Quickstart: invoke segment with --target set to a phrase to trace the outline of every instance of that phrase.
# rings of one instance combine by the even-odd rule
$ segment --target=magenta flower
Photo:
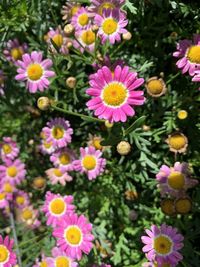
[[[36,93],[38,90],[42,92],[49,87],[50,83],[48,79],[49,78],[55,76],[55,72],[48,69],[52,66],[52,61],[49,59],[42,60],[43,56],[42,57],[42,52],[38,52],[34,51],[29,55],[30,54],[24,54],[22,57],[22,61],[20,60],[17,61],[19,68],[17,69],[18,75],[16,75],[15,79],[21,81],[27,81],[26,85],[30,93]]]
[[[162,224],[160,228],[159,228],[155,225],[151,225],[151,230],[146,229],[147,236],[143,236],[141,237],[142,241],[145,245],[142,250],[146,255],[147,259],[151,261],[156,261],[158,264],[158,266],[163,266],[161,265],[165,263],[175,264],[175,265],[183,258],[179,251],[183,246],[182,242],[184,238],[181,234],[179,234],[176,228],[172,228],[171,226],[167,226],[166,224]]]
[[[7,236],[6,236],[4,240],[3,238],[0,234],[0,266],[3,267],[9,267],[13,266],[17,263],[16,256],[15,252],[11,249],[13,249],[14,241]]]
[[[94,115],[101,119],[109,120],[111,122],[124,122],[127,120],[127,116],[134,116],[135,112],[132,107],[139,105],[143,105],[145,101],[143,94],[145,93],[142,91],[135,91],[135,89],[141,86],[144,82],[144,78],[137,78],[137,72],[130,72],[127,66],[123,67],[117,66],[113,72],[107,67],[105,66],[100,69],[94,74],[90,75],[90,88],[86,90],[87,94],[93,97],[87,104],[88,108],[95,111]]]
[[[98,14],[96,14],[94,21],[94,23],[98,26],[99,26],[98,34],[101,38],[103,45],[108,39],[111,44],[113,44],[116,42],[120,42],[121,40],[121,34],[127,33],[127,30],[125,29],[126,25],[127,27],[128,21],[126,18],[125,13],[119,11],[121,10],[118,9],[104,9],[103,12],[102,16]]]
[[[87,28],[90,24],[91,23],[90,19],[91,17],[91,13],[86,9],[88,8],[82,7],[78,9],[78,10],[72,18],[71,20],[71,24],[74,26],[75,30],[80,30],[87,29]]]
[[[93,180],[104,171],[106,163],[106,159],[102,158],[102,152],[99,150],[97,150],[92,146],[84,148],[81,147],[80,150],[80,159],[74,161],[74,168],[75,170],[80,172],[81,173],[86,173],[88,177],[89,180]]]
[[[125,0],[91,0],[91,4],[90,9],[92,12],[97,13],[101,15],[102,15],[104,9],[109,9],[111,10],[117,8],[121,8],[121,7],[125,2]]]
[[[19,152],[19,148],[17,146],[16,142],[9,137],[3,137],[3,141],[0,145],[0,154],[2,161],[6,162],[4,161],[8,160],[13,160],[18,156]]]
[[[20,60],[21,60],[23,54],[27,52],[28,51],[28,47],[26,43],[20,44],[18,39],[14,38],[16,39],[10,40],[7,42],[5,50],[3,52],[4,56],[8,59],[7,60],[12,62],[17,65],[17,61]]]
[[[75,159],[75,155],[73,151],[67,148],[62,148],[64,149],[60,149],[53,153],[50,157],[50,161],[53,162],[53,163],[55,167],[59,167],[64,171],[72,171],[74,169],[73,162]]]
[[[61,185],[65,186],[67,181],[68,182],[69,182],[73,180],[73,178],[65,171],[60,168],[51,168],[47,170],[45,171],[47,172],[45,172],[50,180],[50,181],[52,185],[60,183]]]
[[[57,247],[55,247],[53,248],[51,253],[53,257],[52,256],[52,260],[49,263],[48,267],[78,267],[78,263],[75,262],[74,259],[71,258],[66,255],[66,253]]]
[[[91,234],[92,228],[92,224],[88,223],[88,222],[85,216],[81,215],[79,218],[77,214],[71,214],[73,215],[66,216],[62,221],[58,223],[57,227],[55,228],[53,232],[53,236],[57,238],[57,244],[60,249],[65,252],[67,256],[71,258],[80,260],[82,257],[82,253],[89,254],[93,246],[92,241],[94,240],[94,236]]]
[[[21,190],[19,190],[15,193],[14,200],[15,206],[20,209],[22,209],[29,205],[30,203],[29,195],[25,192]]]
[[[70,196],[72,195],[62,197],[60,194],[54,194],[48,191],[46,194],[45,198],[45,202],[43,207],[42,210],[45,214],[47,218],[47,225],[52,225],[54,228],[60,220],[61,222],[65,216],[70,214],[74,212],[75,207],[76,206],[72,205],[73,200],[73,196]]]

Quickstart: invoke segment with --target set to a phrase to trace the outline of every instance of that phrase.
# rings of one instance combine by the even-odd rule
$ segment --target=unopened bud
[[[6,227],[5,232],[7,233],[5,234],[10,234],[11,230],[11,228],[10,227]]]
[[[107,119],[105,122],[105,126],[108,128],[112,128],[114,124],[109,122]]]
[[[43,189],[46,185],[46,181],[45,178],[41,177],[37,177],[35,178],[34,178],[33,182],[33,186],[34,188],[39,190]]]
[[[98,25],[93,25],[92,27],[92,31],[97,32],[99,29]]]
[[[33,145],[34,144],[34,140],[32,139],[31,138],[28,142],[29,145]]]
[[[145,131],[146,132],[151,130],[150,126],[146,125],[143,125],[142,127],[144,132]]]
[[[133,35],[129,32],[125,33],[122,35],[123,39],[129,41],[127,40],[131,40],[132,36]]]
[[[76,78],[74,77],[69,77],[68,79],[67,77],[66,84],[67,86],[72,89],[76,86]]]
[[[117,150],[120,155],[126,155],[131,151],[131,147],[129,143],[126,141],[121,141],[117,146]]]
[[[37,105],[39,109],[45,111],[43,110],[47,110],[50,106],[50,99],[47,97],[43,97],[45,96],[41,97],[37,100]]]
[[[66,26],[65,24],[64,31],[67,36],[68,36],[72,35],[74,31],[74,26],[71,24],[67,24]]]

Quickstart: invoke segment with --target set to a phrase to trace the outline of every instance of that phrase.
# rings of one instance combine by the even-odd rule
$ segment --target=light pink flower
[[[9,207],[9,205],[6,194],[1,188],[0,193],[0,209],[5,209],[3,208]]]
[[[9,160],[7,159],[13,160],[18,156],[19,152],[19,148],[17,146],[16,142],[10,137],[3,137],[3,141],[0,145],[0,153],[2,161],[4,161]]]
[[[24,191],[20,190],[17,190],[14,196],[14,202],[16,207],[20,209],[22,209],[29,205],[30,203],[29,195]]]
[[[93,52],[95,47],[96,34],[95,33],[90,26],[85,29],[83,29],[75,32],[76,40],[73,41],[73,46],[77,49],[81,51],[82,54],[86,49],[86,51]]]
[[[39,214],[39,211],[33,208],[34,207],[30,205],[25,207],[24,208],[19,210],[17,216],[19,221],[23,223],[29,228],[34,229],[38,228],[41,224],[41,223],[38,218]]]
[[[110,10],[117,8],[121,8],[121,7],[125,2],[125,0],[91,0],[91,5],[89,9],[93,12],[102,15],[104,9],[112,9]]]
[[[85,29],[90,25],[91,21],[91,17],[92,17],[91,13],[87,10],[88,9],[84,7],[80,7],[73,17],[72,16],[71,23],[75,28],[75,30],[81,30]]]
[[[23,54],[27,52],[28,51],[28,47],[26,43],[24,43],[20,44],[19,40],[15,38],[15,39],[7,41],[6,47],[3,52],[4,56],[6,57],[8,61],[10,61],[17,65],[17,60],[21,60]]]
[[[66,267],[64,266],[71,267],[78,267],[78,263],[77,263],[71,258],[66,255],[66,253],[59,248],[58,247],[54,247],[52,250],[52,260],[49,264],[48,267],[57,267],[61,266]]]
[[[45,172],[50,180],[50,181],[52,185],[60,183],[61,185],[65,186],[67,181],[68,182],[69,182],[73,180],[73,178],[65,171],[64,171],[60,168],[51,168],[47,170],[45,171],[47,172]]]
[[[53,261],[53,258],[49,257],[46,257],[43,253],[41,256],[41,259],[37,258],[35,264],[34,263],[33,267],[43,267],[47,266],[50,267],[50,265]]]
[[[55,167],[59,167],[64,171],[72,171],[74,169],[73,162],[75,159],[75,153],[71,150],[67,148],[62,148],[64,149],[60,149],[53,153],[50,157],[50,161],[53,162],[53,163]]]
[[[15,252],[13,250],[14,240],[10,239],[9,236],[6,236],[4,240],[0,234],[0,256],[1,254],[0,261],[0,266],[3,267],[9,267],[13,266],[17,263],[16,256]]]

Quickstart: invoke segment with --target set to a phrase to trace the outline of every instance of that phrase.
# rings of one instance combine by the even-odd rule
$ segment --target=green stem
[[[53,20],[56,25],[58,25],[58,23],[54,13],[52,9],[51,2],[52,1],[48,0],[48,3],[49,9],[51,13]]]
[[[178,72],[178,73],[171,77],[166,83],[166,85],[170,84],[171,82],[179,76],[181,72]]]

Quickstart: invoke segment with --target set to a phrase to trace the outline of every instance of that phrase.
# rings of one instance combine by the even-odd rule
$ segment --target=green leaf
[[[132,123],[132,125],[125,130],[125,135],[127,135],[134,131],[134,130],[138,128],[142,125],[146,118],[146,116],[143,116],[137,119],[137,120]]]

